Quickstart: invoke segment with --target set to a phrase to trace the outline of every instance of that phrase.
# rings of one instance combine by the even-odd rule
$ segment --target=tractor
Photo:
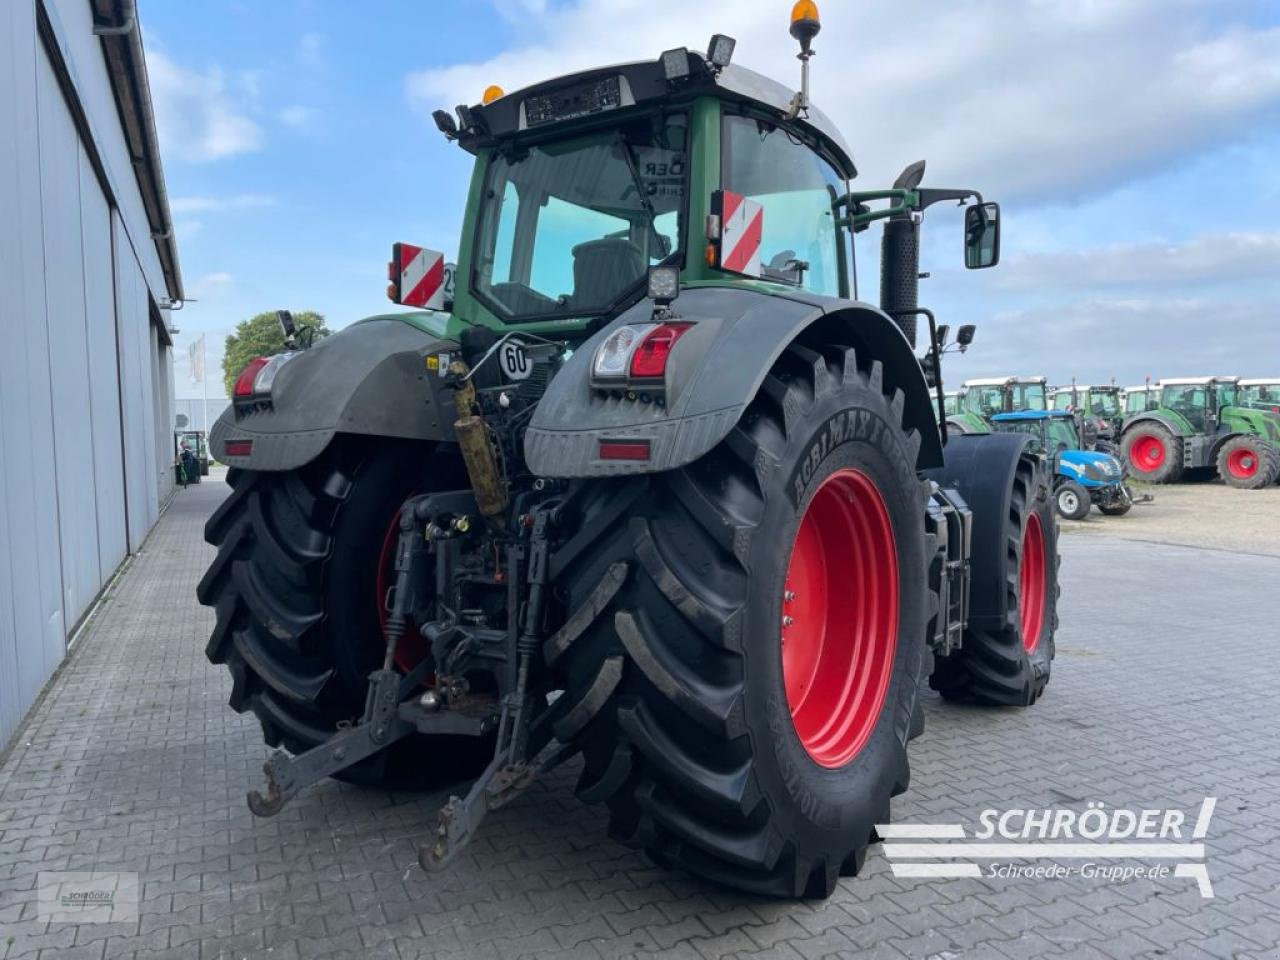
[[[1074,520],[1084,519],[1094,504],[1104,515],[1119,516],[1127,514],[1135,502],[1149,502],[1150,494],[1136,501],[1124,481],[1125,472],[1120,462],[1110,454],[1084,448],[1077,416],[1069,411],[1054,409],[1046,411],[1027,411],[997,414],[992,417],[992,427],[996,432],[1023,433],[1031,435],[1033,448],[1049,459],[1055,503],[1060,516]]]
[[[1266,410],[1280,415],[1280,378],[1259,378],[1257,379],[1243,379],[1238,382],[1238,397],[1237,402],[1240,406]]]
[[[1049,390],[1050,409],[1072,411],[1080,420],[1086,449],[1094,449],[1099,441],[1110,447],[1119,436],[1123,417],[1121,406],[1120,389],[1113,385],[1072,385]]]
[[[991,433],[990,419],[997,413],[1030,410],[1043,410],[1047,408],[1046,377],[1004,377],[973,379],[964,382],[957,401],[958,412],[946,418],[946,429],[954,435]]]
[[[1122,454],[1134,478],[1151,483],[1177,482],[1185,470],[1214,469],[1225,484],[1244,489],[1264,488],[1280,477],[1280,414],[1240,402],[1237,377],[1193,377],[1160,380],[1157,404],[1146,411],[1125,417],[1121,439]]]
[[[434,115],[443,139],[475,158],[456,260],[404,242],[393,247],[388,294],[411,309],[364,319],[319,342],[248,364],[210,441],[233,490],[205,526],[217,553],[198,590],[217,616],[206,654],[231,672],[231,708],[256,715],[269,746],[264,788],[247,796],[254,815],[271,816],[300,791],[331,776],[377,787],[458,784],[417,849],[424,871],[445,870],[483,827],[484,818],[559,764],[573,761],[580,800],[607,805],[611,835],[669,867],[767,897],[823,897],[861,868],[869,844],[909,781],[908,741],[922,732],[927,685],[949,700],[1028,706],[1048,684],[1057,623],[1058,533],[1046,467],[1021,435],[945,436],[938,326],[918,299],[921,218],[939,202],[962,206],[964,264],[978,270],[998,263],[1000,208],[972,189],[923,188],[924,162],[912,163],[890,188],[851,192],[855,161],[840,132],[809,99],[808,64],[820,25],[815,4],[800,0],[790,22],[802,59],[799,92],[732,63],[735,40],[716,34],[705,53],[677,47],[653,59],[570,74]],[[859,301],[851,249],[855,235],[882,221],[880,305]]]
[[[1159,390],[1158,386],[1153,386],[1149,383],[1125,387],[1122,392],[1122,403],[1123,415],[1121,419],[1121,431],[1125,419],[1136,414],[1144,413],[1158,406]]]

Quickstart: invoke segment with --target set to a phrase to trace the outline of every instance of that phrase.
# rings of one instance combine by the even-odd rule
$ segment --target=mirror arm
[[[956,200],[962,204],[969,199],[974,199],[979,205],[984,202],[981,194],[978,190],[964,189],[919,189],[918,194],[918,209],[923,210],[935,203],[948,200]]]
[[[936,320],[932,311],[926,308],[919,307],[915,309],[895,312],[894,316],[923,316],[928,320],[930,333],[930,351],[926,356],[932,358],[931,362],[938,420],[938,425],[941,446],[945,446],[947,442],[945,399],[941,368],[941,355],[944,351],[940,347]]]

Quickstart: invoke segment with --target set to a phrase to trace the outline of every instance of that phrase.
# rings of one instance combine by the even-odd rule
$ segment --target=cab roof
[[[1154,389],[1158,386],[1158,382],[1151,384],[1142,384],[1124,387],[1122,389],[1128,392],[1146,391],[1150,389]]]
[[[1006,377],[978,378],[964,381],[963,387],[1001,386],[1014,383],[1036,383],[1043,384],[1047,383],[1047,377],[1041,376],[1024,377],[1016,376],[1004,376]]]
[[[476,125],[459,131],[458,142],[470,151],[528,132],[550,130],[578,121],[598,120],[611,113],[709,94],[759,108],[779,121],[785,120],[796,91],[785,85],[752,70],[731,63],[718,71],[712,68],[699,52],[686,51],[688,75],[668,81],[662,59],[617,64],[554,78],[509,93],[487,104],[468,107]],[[804,116],[791,122],[818,140],[831,155],[841,175],[851,179],[858,173],[850,148],[836,125],[811,102]]]
[[[1280,384],[1280,377],[1275,378],[1256,378],[1242,379],[1238,381],[1238,386],[1257,386],[1276,385]]]
[[[1205,376],[1201,377],[1163,378],[1159,381],[1159,386],[1200,385],[1207,385],[1213,383],[1228,383],[1233,384],[1237,383],[1239,378],[1234,376]]]

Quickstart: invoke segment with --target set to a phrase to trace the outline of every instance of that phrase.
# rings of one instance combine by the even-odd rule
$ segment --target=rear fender
[[[957,490],[972,512],[972,557],[996,556],[1006,536],[1006,523],[1010,511],[1014,475],[1020,458],[1030,438],[1025,434],[995,433],[982,435],[964,435],[952,437],[944,449],[945,462],[942,466],[926,471],[926,476],[943,487]],[[1004,570],[973,562],[970,571],[970,624],[985,629],[1001,629],[1007,624],[1009,611],[1007,591],[997,581]],[[1039,458],[1043,467],[1037,475],[1037,483],[1049,488],[1050,480],[1045,458]]]
[[[298,468],[318,456],[339,433],[437,441],[452,439],[451,401],[438,375],[427,371],[423,357],[433,352],[457,350],[458,344],[437,338],[413,325],[393,319],[378,319],[352,325],[287,361],[277,374],[269,403],[231,406],[211,429],[209,444],[215,458],[231,466],[264,471],[283,471]],[[228,455],[227,441],[252,442],[249,455]]]
[[[787,346],[813,326],[822,324],[822,336],[830,342],[851,344],[862,367],[879,360],[886,389],[900,389],[904,396],[904,421],[921,434],[920,467],[942,463],[935,413],[921,367],[903,333],[886,314],[867,304],[795,293],[773,294],[738,287],[687,288],[672,306],[681,319],[696,321],[696,326],[676,343],[668,363],[665,407],[601,392],[590,385],[590,368],[597,346],[620,325],[648,320],[653,302],[641,301],[583,344],[552,381],[537,409],[525,438],[526,461],[535,474],[548,477],[582,477],[663,472],[683,466],[706,454],[730,432]],[[600,460],[599,442],[605,440],[648,440],[651,458],[643,462]]]

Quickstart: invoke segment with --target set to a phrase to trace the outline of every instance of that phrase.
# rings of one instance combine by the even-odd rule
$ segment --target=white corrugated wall
[[[162,279],[131,166],[122,157],[123,138],[85,0],[60,0],[47,8],[66,47],[58,43],[77,89],[92,88],[91,96],[81,95],[93,134],[111,142],[93,144],[125,214],[110,205],[36,28],[36,0],[0,1],[0,177],[0,387],[0,749],[8,743],[37,694],[66,653],[68,637],[129,551],[139,548],[172,487],[167,436],[172,424],[172,361],[156,327],[166,290],[154,285]]]

